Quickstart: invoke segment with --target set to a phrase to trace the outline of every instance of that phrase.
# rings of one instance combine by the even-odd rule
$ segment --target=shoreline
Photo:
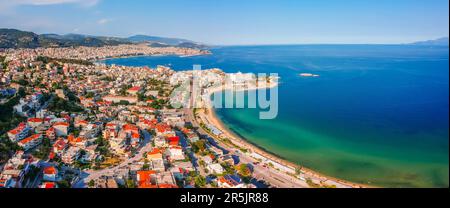
[[[175,54],[177,53],[169,54],[154,54],[150,55],[146,54],[140,55],[127,55],[112,57],[103,58],[91,60],[93,63],[102,63],[102,62],[103,61],[115,59],[119,59],[134,58],[145,57],[149,57],[168,56],[176,56],[182,58],[194,57],[199,56],[210,55],[212,54],[210,51],[209,53],[201,54],[203,53],[197,54],[188,55],[180,54]],[[104,64],[106,64],[107,63],[103,63]]]
[[[211,124],[221,131],[225,137],[229,139],[233,144],[242,148],[248,149],[268,159],[278,163],[290,169],[295,169],[299,168],[304,175],[314,177],[322,182],[326,183],[330,181],[350,188],[374,188],[376,187],[364,184],[356,183],[326,175],[318,172],[311,169],[294,163],[276,154],[272,152],[249,141],[244,137],[235,133],[235,132],[227,127],[220,119],[217,115],[216,111],[210,104],[206,108],[207,112],[203,113],[207,120],[211,122]],[[213,88],[208,90],[208,94],[209,98],[213,93],[223,90],[247,91],[261,89],[265,88],[268,89],[278,87],[280,83],[272,83],[268,86],[253,86],[246,89],[232,89],[225,87]]]

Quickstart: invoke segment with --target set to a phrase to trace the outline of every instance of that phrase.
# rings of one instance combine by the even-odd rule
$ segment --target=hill
[[[32,32],[22,31],[14,29],[0,29],[0,48],[26,48],[49,47],[65,47],[88,46],[96,47],[108,45],[114,45],[136,43],[148,43],[154,47],[165,47],[172,46],[192,48],[204,49],[208,46],[184,39],[159,37],[154,36],[138,35],[132,36],[128,38],[123,38],[100,36],[96,36],[76,34],[68,34],[64,35],[52,34],[45,34],[39,35]]]
[[[61,47],[84,46],[96,46],[115,45],[127,43],[131,43],[125,39],[105,37],[101,37],[89,36],[74,34],[63,35],[51,34],[47,34],[39,35],[32,32],[21,31],[14,29],[0,29],[0,48],[26,48],[49,47]]]
[[[422,45],[439,46],[448,46],[449,44],[449,39],[448,37],[444,37],[442,38],[441,38],[433,40],[429,40],[423,41],[412,43],[412,45]]]
[[[141,35],[136,35],[128,38],[126,38],[130,41],[135,43],[146,42],[150,43],[152,46],[161,47],[173,46],[191,48],[205,49],[209,47],[203,44],[200,44],[190,40],[177,38],[170,38],[153,36]]]

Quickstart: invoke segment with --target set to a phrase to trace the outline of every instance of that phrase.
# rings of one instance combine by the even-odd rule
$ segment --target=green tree
[[[92,188],[93,187],[95,186],[95,181],[91,179],[88,183],[88,186]]]

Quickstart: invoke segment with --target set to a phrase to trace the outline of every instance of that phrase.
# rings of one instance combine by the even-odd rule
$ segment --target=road
[[[125,168],[129,165],[139,161],[143,158],[143,154],[147,152],[151,151],[152,147],[151,142],[151,134],[147,131],[143,130],[144,139],[139,148],[137,153],[132,157],[125,160],[123,162],[116,166],[100,170],[90,170],[83,172],[80,180],[71,187],[76,188],[85,188],[87,183],[92,180],[95,180],[103,176],[109,176],[118,175],[122,174],[123,175],[128,172],[128,168]]]

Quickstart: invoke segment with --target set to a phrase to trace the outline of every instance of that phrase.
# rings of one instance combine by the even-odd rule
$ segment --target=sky
[[[0,28],[12,28],[36,32],[40,34],[47,33],[65,34],[71,33],[123,37],[139,34],[183,38],[208,44],[221,45],[289,44],[334,43],[349,43],[353,44],[368,43],[386,44],[395,43],[406,43],[449,36],[449,0],[307,0],[303,1],[293,0],[133,0],[127,1],[117,0],[0,0]]]

